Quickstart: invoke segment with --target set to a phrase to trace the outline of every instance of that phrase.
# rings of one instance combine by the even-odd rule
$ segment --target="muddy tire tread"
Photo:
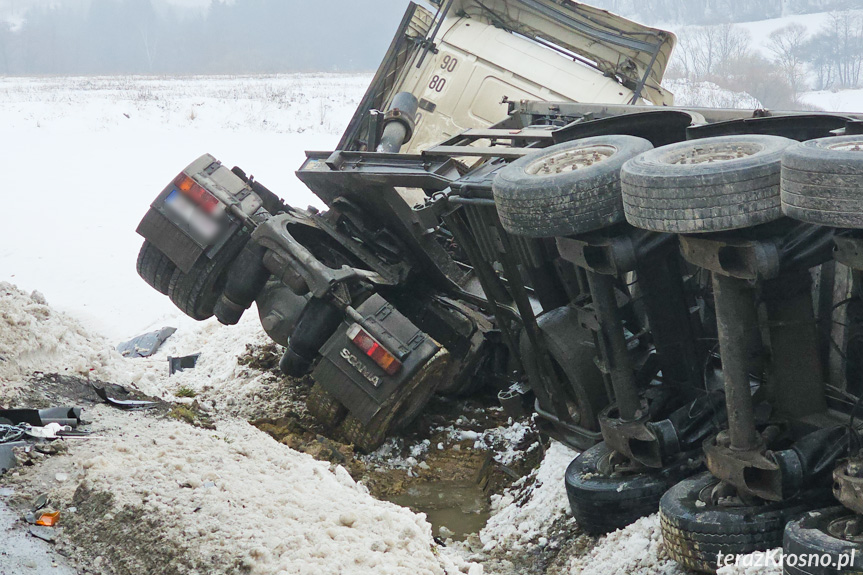
[[[306,406],[310,414],[314,417],[316,421],[329,428],[333,428],[339,425],[345,418],[348,412],[347,408],[330,393],[325,390],[319,383],[315,383],[312,388],[306,400]]]

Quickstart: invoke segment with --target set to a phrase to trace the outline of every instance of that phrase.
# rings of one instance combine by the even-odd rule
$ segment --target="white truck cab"
[[[471,128],[483,128],[503,120],[509,112],[508,102],[531,100],[595,103],[672,105],[674,97],[659,86],[676,40],[671,33],[644,26],[590,6],[564,0],[441,0],[436,13],[412,3],[380,68],[338,149],[363,149],[369,119],[362,117],[368,109],[387,109],[396,93],[409,92],[418,99],[419,107],[412,136],[400,152],[416,153]]]

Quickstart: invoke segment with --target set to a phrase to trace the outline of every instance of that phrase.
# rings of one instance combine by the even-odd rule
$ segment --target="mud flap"
[[[312,374],[313,379],[324,389],[346,406],[352,415],[365,425],[371,422],[388,400],[403,389],[430,359],[441,350],[441,346],[433,339],[419,329],[381,296],[374,294],[356,310],[363,316],[362,327],[379,342],[386,342],[385,347],[398,358],[402,365],[394,375],[389,375],[351,341],[346,332],[355,324],[349,321],[342,324],[321,349],[322,358]]]

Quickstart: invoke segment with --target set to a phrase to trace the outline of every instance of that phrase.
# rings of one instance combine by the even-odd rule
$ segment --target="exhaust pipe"
[[[413,134],[418,106],[417,98],[409,92],[399,92],[393,99],[392,103],[383,120],[384,127],[380,142],[376,149],[377,152],[390,153],[398,153],[401,147],[410,140]]]

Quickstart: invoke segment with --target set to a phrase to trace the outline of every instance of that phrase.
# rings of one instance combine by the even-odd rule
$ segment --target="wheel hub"
[[[828,532],[836,538],[855,543],[863,543],[863,517],[854,514],[839,518],[831,522],[828,527]]]
[[[708,163],[715,163],[731,161],[751,156],[762,150],[762,146],[755,144],[714,144],[704,147],[695,147],[672,156],[669,160],[669,164],[686,165]]]
[[[859,140],[861,141],[856,141],[839,143],[830,145],[827,147],[831,150],[849,152],[863,152],[863,140]]]
[[[616,153],[616,148],[609,145],[593,145],[575,149],[562,151],[550,156],[544,157],[528,165],[525,171],[531,175],[544,176],[564,173],[583,169],[608,159]]]

